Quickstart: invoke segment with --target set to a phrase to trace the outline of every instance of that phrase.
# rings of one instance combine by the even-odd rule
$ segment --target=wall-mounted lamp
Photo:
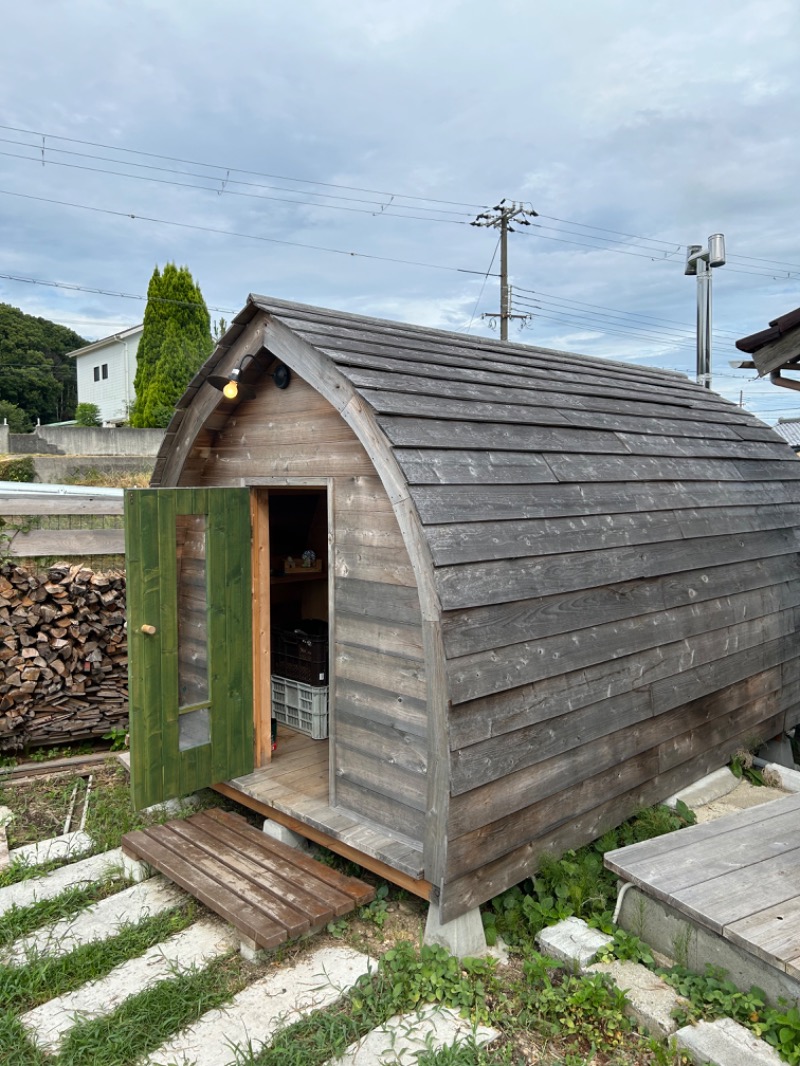
[[[257,357],[251,354],[246,354],[242,359],[238,367],[234,368],[227,377],[216,375],[210,376],[207,380],[212,386],[221,391],[227,399],[252,399],[255,395],[255,390],[241,380],[245,367]],[[278,364],[271,376],[277,388],[284,389],[288,387],[291,379],[291,371],[283,364]]]

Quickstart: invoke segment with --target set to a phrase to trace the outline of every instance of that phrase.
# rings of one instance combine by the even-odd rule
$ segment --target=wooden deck
[[[424,898],[429,898],[430,884],[422,878],[424,869],[421,844],[372,823],[360,815],[353,815],[329,804],[328,740],[316,740],[281,725],[278,734],[278,746],[269,765],[215,788],[230,798],[279,822]]]
[[[289,939],[302,936],[374,898],[373,887],[338,872],[256,830],[239,815],[212,809],[190,817],[126,834],[122,842],[124,852],[151,865],[240,930],[260,948],[272,948]]]
[[[648,895],[672,907],[694,923],[713,932],[793,978],[800,978],[800,795],[795,795],[605,854],[605,864],[623,879],[636,885]]]

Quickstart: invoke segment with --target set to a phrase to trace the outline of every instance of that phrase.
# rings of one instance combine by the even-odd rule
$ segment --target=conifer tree
[[[137,353],[137,368],[134,384],[136,398],[131,413],[131,425],[139,427],[163,427],[167,425],[177,403],[191,379],[213,349],[210,317],[201,293],[187,268],[167,263],[162,272],[156,267],[149,283],[143,330]]]

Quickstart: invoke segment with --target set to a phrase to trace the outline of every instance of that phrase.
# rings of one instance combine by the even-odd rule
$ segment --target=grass
[[[14,941],[35,931],[48,923],[72,916],[89,906],[119,891],[126,883],[108,879],[83,887],[71,888],[54,898],[37,902],[28,907],[22,908],[16,906],[0,916],[0,950]]]
[[[238,957],[232,955],[214,961],[207,969],[193,971],[160,983],[127,1000],[112,1014],[75,1026],[62,1047],[58,1061],[60,1066],[128,1066],[154,1050],[176,1032],[196,1021],[206,1011],[222,1006],[252,980],[252,969]]]
[[[140,955],[163,940],[186,928],[196,919],[198,908],[194,900],[164,913],[146,918],[137,924],[123,927],[117,935],[106,940],[84,944],[69,954],[61,957],[33,956],[23,966],[0,965],[0,1004],[23,1013],[44,1002],[73,990],[85,983],[103,977],[118,965]],[[0,1052],[0,1062],[4,1061]]]

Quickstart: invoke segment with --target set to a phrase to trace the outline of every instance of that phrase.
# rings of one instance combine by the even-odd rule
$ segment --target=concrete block
[[[214,959],[231,951],[235,945],[235,934],[226,924],[215,919],[203,919],[138,956],[119,965],[104,977],[82,985],[77,989],[37,1006],[21,1017],[22,1024],[31,1037],[42,1050],[56,1055],[64,1039],[75,1025],[110,1014],[128,998],[138,994],[163,980],[207,966]]]
[[[741,990],[747,992],[753,984],[763,990],[770,1005],[777,1007],[781,998],[794,1003],[800,996],[800,980],[780,970],[721,936],[691,922],[674,908],[650,897],[631,884],[622,898],[617,921],[620,926],[645,941],[650,947],[674,960],[679,965],[700,974],[704,973],[707,965],[723,969],[731,981]]]
[[[15,816],[12,810],[6,806],[0,806],[0,829],[6,829]]]
[[[769,763],[775,763],[782,767],[794,768],[794,759],[790,738],[785,734],[764,743],[756,752],[757,757]]]
[[[587,971],[607,974],[618,988],[625,994],[627,1001],[626,1014],[640,1027],[656,1038],[666,1039],[676,1031],[677,1024],[672,1016],[673,1011],[685,1002],[665,981],[641,964],[628,961],[614,960],[608,963],[597,963],[589,967]]]
[[[702,1022],[678,1030],[675,1039],[679,1049],[689,1055],[695,1066],[780,1066],[785,1066],[777,1052],[769,1045],[755,1036],[752,1032],[731,1019],[724,1018],[709,1022]]]
[[[795,793],[800,793],[800,771],[788,768],[787,766],[776,763],[768,763],[763,769],[764,773],[771,772],[779,779],[781,788],[788,792]]]
[[[423,938],[423,945],[438,945],[447,949],[451,955],[459,958],[478,957],[486,956],[489,952],[479,908],[475,908],[460,917],[441,924],[438,905],[432,903],[429,907]]]
[[[706,776],[663,801],[665,805],[674,808],[679,800],[692,809],[710,803],[732,792],[739,785],[739,780],[726,766]]]
[[[193,794],[183,797],[172,798],[145,808],[142,813],[149,815],[153,814],[156,815],[163,813],[171,816],[179,816],[187,810],[196,808],[199,804],[199,798]]]
[[[10,861],[32,866],[38,866],[49,862],[62,860],[71,861],[91,850],[93,843],[91,837],[86,833],[79,830],[42,841],[18,847],[10,851]]]
[[[0,889],[0,916],[15,906],[22,908],[31,906],[38,901],[51,899],[69,889],[86,887],[95,881],[108,877],[123,876],[123,858],[120,848],[111,851],[85,858],[61,867],[47,874],[20,881]]]
[[[154,872],[153,868],[146,863],[129,856],[120,850],[120,864],[122,875],[125,879],[137,884],[153,876]]]
[[[341,1057],[330,1061],[326,1066],[380,1066],[390,1063],[400,1066],[415,1066],[421,1054],[437,1051],[445,1047],[456,1047],[471,1039],[481,1048],[499,1036],[499,1031],[483,1026],[475,1026],[452,1009],[429,1005],[412,1014],[393,1017],[350,1046]]]
[[[158,876],[108,897],[67,918],[54,922],[14,942],[7,951],[0,953],[1,960],[11,965],[24,965],[31,956],[57,958],[69,954],[84,944],[104,940],[118,934],[125,925],[139,922],[146,918],[176,907],[188,897],[179,888]]]
[[[612,937],[589,927],[586,922],[581,919],[570,917],[544,929],[537,935],[536,941],[542,953],[563,962],[574,970],[584,970],[594,959],[600,950],[614,941]]]
[[[292,1024],[313,1011],[323,1009],[338,1001],[360,976],[375,968],[371,958],[346,947],[320,949],[274,971],[237,994],[222,1008],[208,1011],[193,1025],[176,1034],[146,1059],[143,1066],[219,1066],[241,1060],[239,1052],[250,1048],[256,1055],[278,1030]]]
[[[307,839],[289,829],[281,824],[270,819],[265,819],[263,825],[263,832],[272,838],[290,847],[306,851],[309,849],[309,843]]]

